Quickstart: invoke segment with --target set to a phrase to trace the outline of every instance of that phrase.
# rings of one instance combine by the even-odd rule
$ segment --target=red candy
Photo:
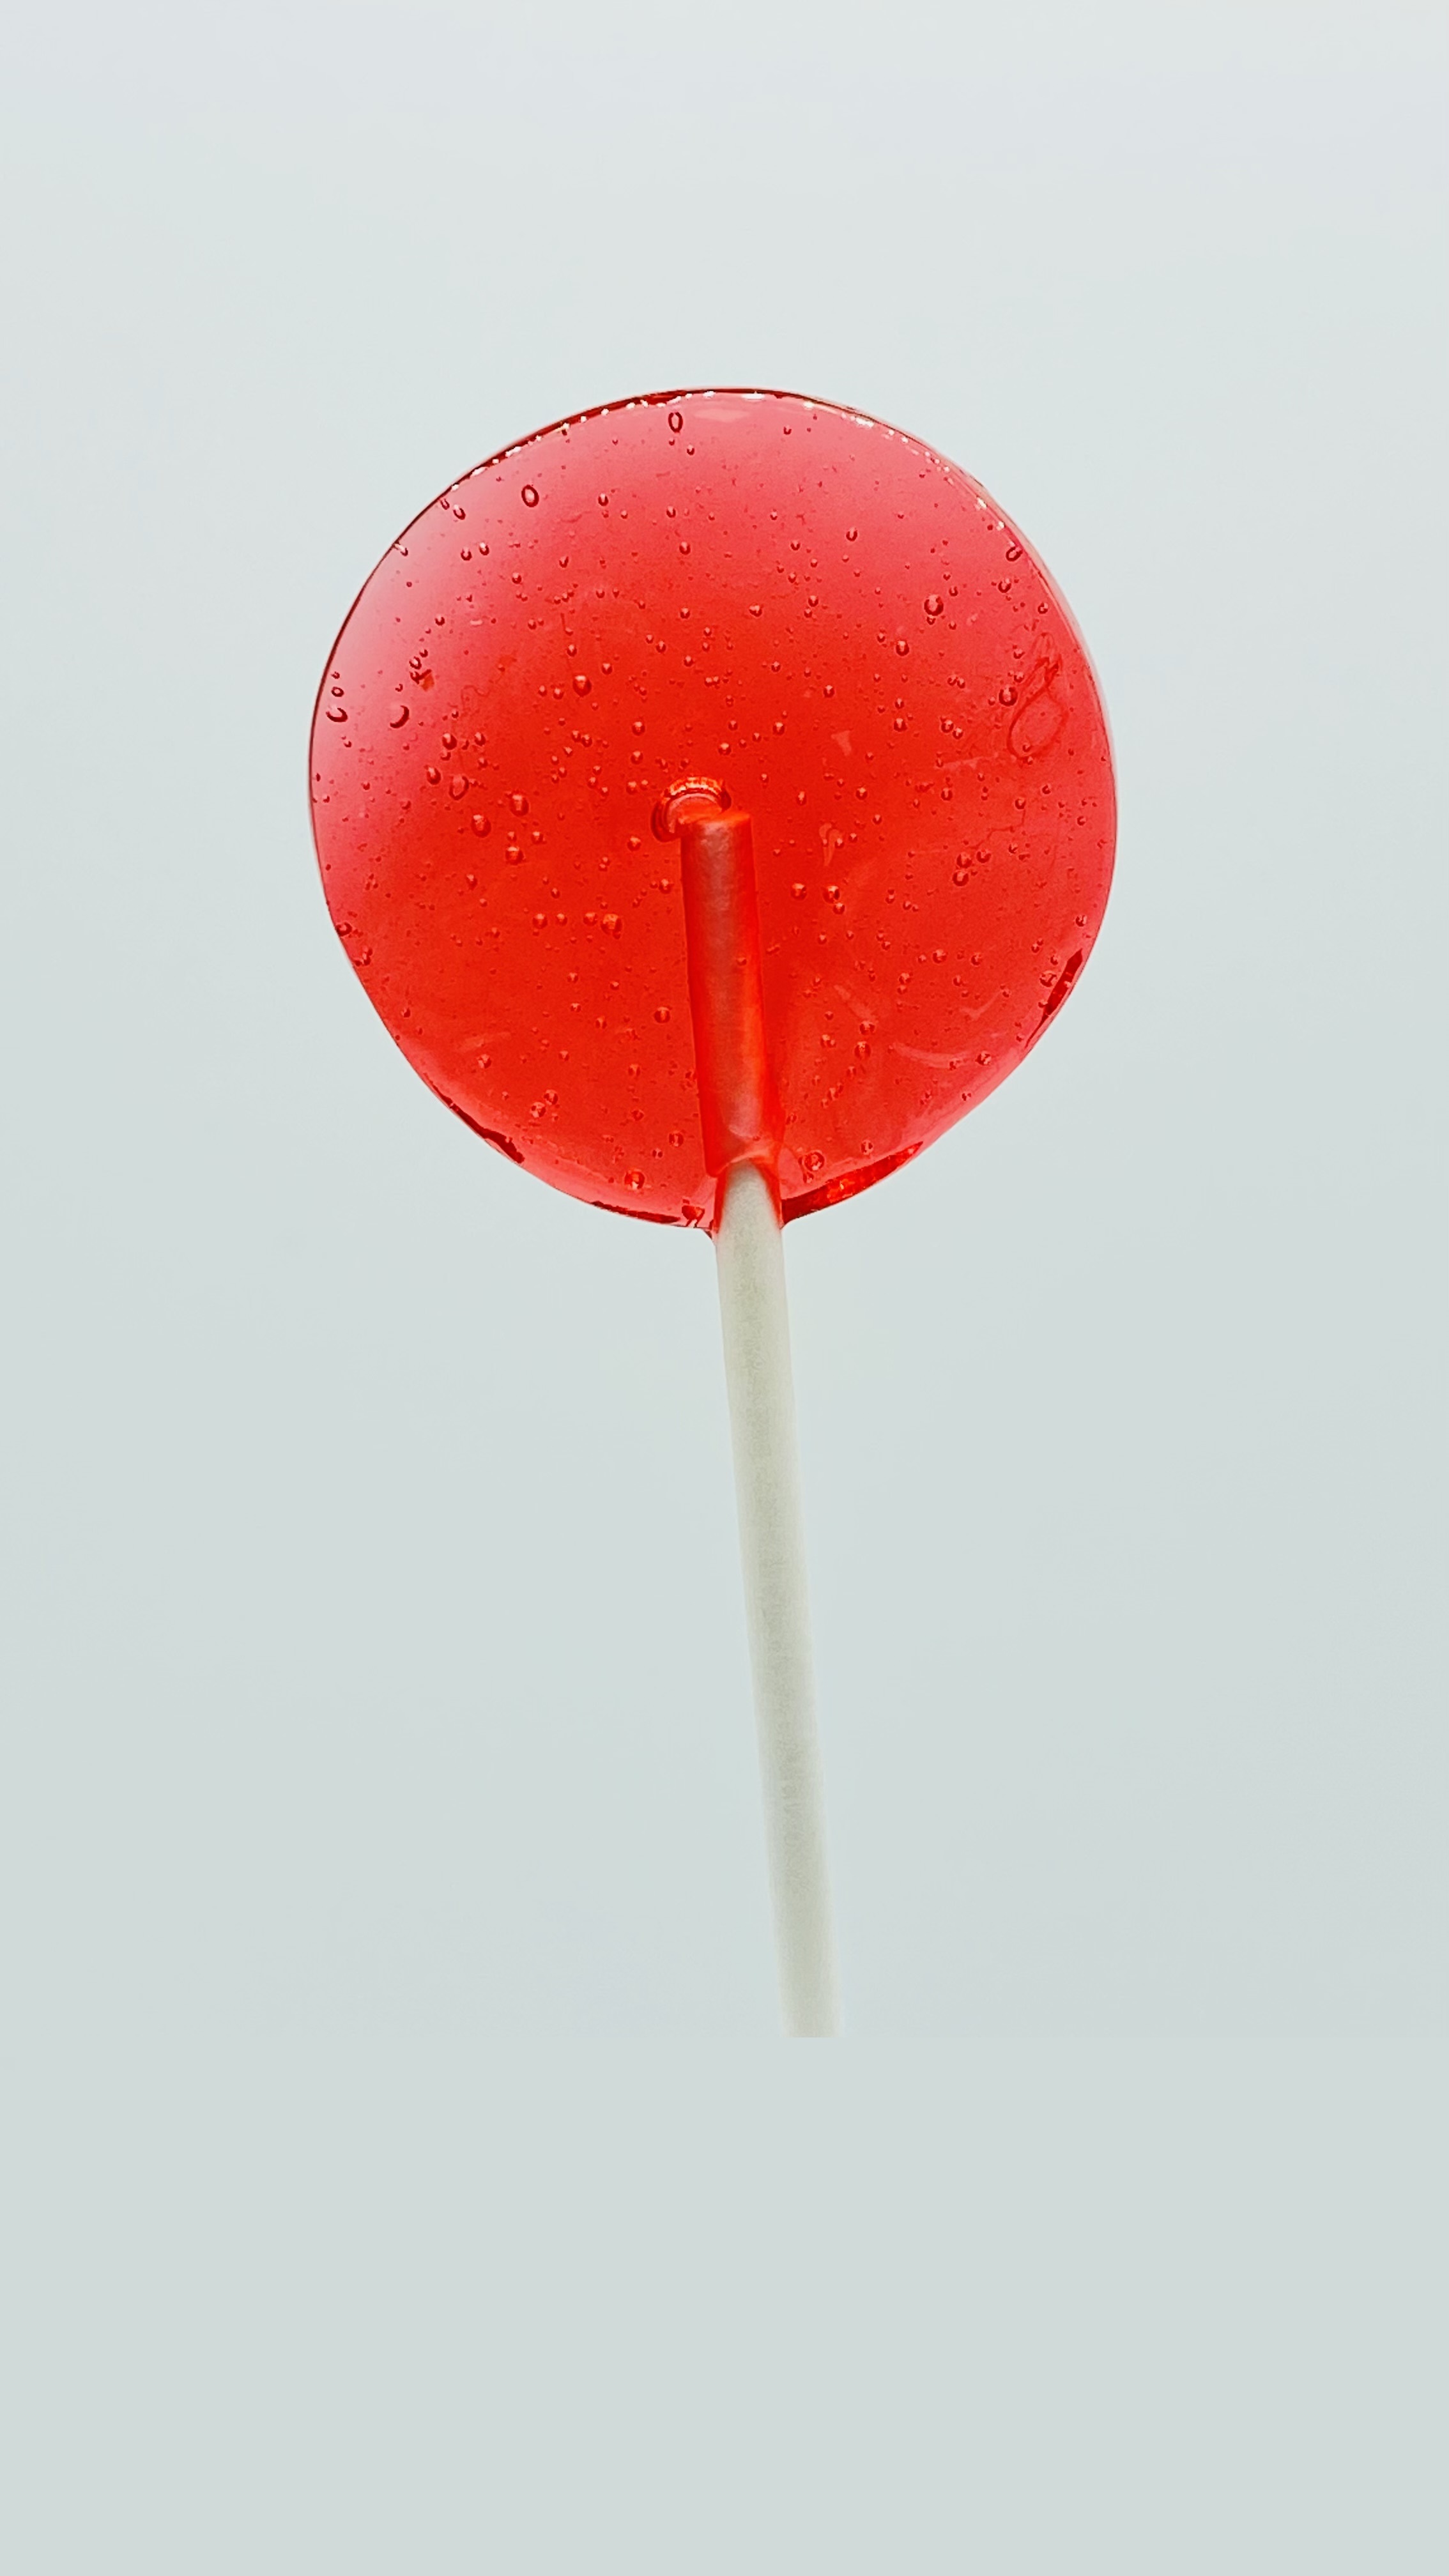
[[[364,586],[330,657],[313,724],[311,802],[331,917],[372,1002],[408,1059],[443,1100],[501,1152],[572,1195],[654,1221],[712,1225],[716,1193],[702,1138],[677,844],[651,829],[658,802],[687,778],[711,780],[752,817],[770,1067],[784,1119],[777,1177],[786,1218],[853,1195],[916,1153],[1001,1082],[1057,1012],[1091,951],[1111,881],[1115,805],[1106,725],[1086,653],[1065,605],[1011,523],[968,476],[921,443],[866,417],[786,394],[690,392],[648,398],[562,422],[474,470],[416,519]]]

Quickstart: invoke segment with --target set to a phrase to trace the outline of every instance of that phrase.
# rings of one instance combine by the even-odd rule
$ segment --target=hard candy
[[[1088,958],[1108,896],[1115,824],[1110,748],[1098,690],[1070,612],[1019,531],[969,476],[919,441],[865,416],[789,394],[691,391],[619,404],[557,424],[466,474],[412,523],[367,581],[328,659],[312,731],[311,786],[316,840],[331,917],[371,1001],[410,1062],[448,1106],[509,1159],[584,1200],[663,1223],[709,1225],[715,1198],[701,1131],[677,848],[651,828],[659,801],[684,778],[710,779],[752,816],[768,1044],[784,1122],[777,1177],[787,1219],[852,1195],[917,1153],[1001,1082],[1054,1019]]]

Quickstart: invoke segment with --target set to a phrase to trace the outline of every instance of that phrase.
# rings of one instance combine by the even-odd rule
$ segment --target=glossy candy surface
[[[918,441],[863,416],[787,394],[688,392],[647,398],[563,422],[479,467],[421,513],[366,583],[328,660],[313,726],[313,823],[331,916],[371,1000],[409,1060],[444,1101],[497,1148],[556,1186],[595,1203],[667,1223],[710,1224],[716,1195],[701,1140],[677,847],[650,829],[656,802],[683,777],[713,778],[752,816],[769,1049],[785,1119],[778,1178],[786,1217],[850,1196],[918,1151],[998,1084],[1052,1020],[1090,952],[1109,890],[1115,827],[1110,750],[1096,685],[1071,616],[1019,533],[969,477]]]

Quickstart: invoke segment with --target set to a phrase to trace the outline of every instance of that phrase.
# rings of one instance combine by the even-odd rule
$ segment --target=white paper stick
[[[835,2036],[839,2027],[838,1985],[826,1849],[822,1769],[817,1729],[795,1415],[781,1230],[769,1181],[755,1165],[741,1162],[727,1172],[716,1242],[726,1376],[732,1429],[747,1627],[752,1668],[782,2017],[787,2037]]]

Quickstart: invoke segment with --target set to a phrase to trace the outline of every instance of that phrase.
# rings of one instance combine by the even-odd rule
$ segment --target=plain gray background
[[[1446,1757],[1437,1672],[1443,1278],[1432,1045],[1443,1010],[1441,29],[1419,6],[559,6],[55,7],[5,37],[6,1204],[11,1526],[3,1881],[16,2455],[0,2526],[16,2574],[492,2570],[1403,2571],[1443,2563],[1442,2386]],[[974,471],[1043,550],[1085,629],[1113,721],[1123,808],[1117,886],[1093,965],[1043,1047],[922,1163],[788,1238],[848,2025],[888,2050],[781,2051],[773,1999],[711,1263],[704,1241],[607,1219],[513,1172],[438,1107],[374,1021],[325,920],[306,828],[305,735],[320,663],[355,589],[403,522],[454,474],[545,420],[615,395],[681,382],[786,384],[896,419]]]

